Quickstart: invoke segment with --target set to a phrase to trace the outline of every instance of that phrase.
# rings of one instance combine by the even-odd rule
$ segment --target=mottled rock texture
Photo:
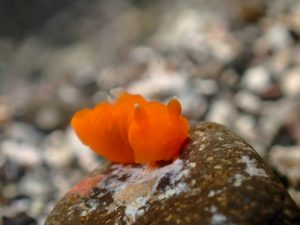
[[[171,163],[162,163],[158,166],[142,165],[136,165],[106,164],[96,171],[66,194],[64,198],[59,202],[47,220],[45,225],[91,225],[110,224],[115,225],[128,224],[145,225],[143,224],[160,225],[174,224],[191,225],[290,225],[300,224],[300,215],[299,210],[277,178],[273,174],[271,170],[251,147],[244,141],[221,125],[215,123],[205,122],[199,124],[190,133],[191,139],[181,153],[180,158]]]

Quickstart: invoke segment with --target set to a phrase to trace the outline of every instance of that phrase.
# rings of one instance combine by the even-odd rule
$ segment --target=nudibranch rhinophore
[[[188,136],[189,124],[187,119],[181,115],[181,106],[178,100],[172,99],[165,105],[159,102],[146,100],[140,95],[135,95],[124,92],[112,103],[104,102],[100,103],[92,109],[83,109],[75,113],[72,119],[71,124],[77,135],[81,141],[95,152],[113,162],[126,163],[152,163],[163,160],[169,161],[175,159],[179,154],[181,148]]]

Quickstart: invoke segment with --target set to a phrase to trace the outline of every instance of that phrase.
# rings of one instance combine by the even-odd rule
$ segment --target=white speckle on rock
[[[178,194],[183,192],[187,190],[188,188],[187,184],[185,183],[180,183],[174,187],[172,187],[168,186],[164,192],[156,197],[160,200],[167,199],[175,195],[179,195]]]
[[[240,186],[245,178],[243,175],[239,174],[235,174],[233,178],[234,179],[233,186],[237,187]]]
[[[212,205],[210,209],[211,212],[214,213],[218,210],[217,209],[215,205]]]
[[[248,156],[242,156],[240,160],[238,161],[245,163],[246,166],[245,171],[246,172],[251,176],[258,176],[267,177],[267,175],[264,169],[258,168],[256,163],[254,159],[250,159],[250,157]]]
[[[194,186],[196,184],[196,180],[194,179],[191,181],[191,185]]]
[[[195,131],[195,134],[200,137],[202,137],[204,134],[204,132],[200,131]]]
[[[224,139],[223,137],[218,136],[217,139],[221,141],[225,140]]]
[[[199,151],[203,151],[205,149],[206,145],[202,144],[201,146],[200,144]]]
[[[208,197],[214,197],[215,196],[215,192],[216,191],[212,190],[208,193]]]
[[[225,215],[218,213],[217,213],[213,215],[211,221],[213,225],[222,225],[227,221],[227,217]]]
[[[194,162],[192,162],[188,165],[192,168],[195,168],[196,167],[196,163]]]

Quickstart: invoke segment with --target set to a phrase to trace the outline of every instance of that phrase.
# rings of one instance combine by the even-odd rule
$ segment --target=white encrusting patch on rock
[[[125,213],[128,217],[129,218],[135,218],[135,216],[139,216],[143,215],[146,209],[146,204],[148,199],[144,197],[140,197],[138,198],[130,204],[126,206]]]
[[[178,185],[172,188],[173,187],[168,186],[164,192],[159,195],[158,195],[157,199],[161,200],[170,198],[171,196],[176,195],[187,190],[188,188],[187,184],[185,183],[179,183]]]
[[[88,216],[88,214],[89,214],[97,209],[98,205],[98,202],[96,200],[92,199],[90,199],[85,205],[84,207],[87,209],[82,211],[81,212],[80,216],[83,217]]]
[[[245,171],[246,172],[251,176],[258,176],[267,177],[266,171],[264,169],[260,168],[258,168],[256,163],[254,159],[250,159],[250,157],[245,155],[244,157],[243,155],[239,161],[240,162],[245,163],[246,166]]]
[[[255,176],[266,177],[268,176],[265,170],[261,168],[258,168],[256,163],[255,159],[251,159],[249,156],[245,155],[238,160],[238,162],[246,164],[245,165],[245,173],[246,173],[250,176]],[[230,182],[233,182],[233,186],[237,187],[241,186],[244,180],[248,179],[247,176],[240,173],[236,173],[230,180]]]
[[[249,179],[249,177],[250,176],[255,176],[266,177],[268,176],[266,172],[263,168],[259,168],[256,163],[255,159],[251,159],[249,156],[245,155],[241,157],[237,162],[242,163],[246,164],[245,165],[244,173],[237,173],[230,178],[229,181],[229,182],[233,184],[234,187],[238,187],[242,185],[243,181]],[[249,176],[247,176],[246,174],[250,175]]]
[[[107,189],[112,195],[114,202],[110,205],[114,205],[115,207],[107,206],[111,209],[121,207],[125,207],[125,217],[121,219],[128,224],[135,222],[138,217],[143,215],[148,209],[149,205],[149,201],[161,201],[189,190],[189,185],[182,179],[188,176],[190,172],[189,169],[193,168],[197,165],[195,163],[191,163],[186,166],[181,159],[177,159],[173,163],[159,168],[148,165],[136,166],[116,164],[112,166],[111,176],[104,179],[99,183],[98,187]],[[162,188],[160,187],[162,179],[166,178],[168,179],[167,185]]]
[[[239,174],[235,174],[233,178],[234,179],[233,186],[237,187],[240,186],[245,178],[243,175]]]

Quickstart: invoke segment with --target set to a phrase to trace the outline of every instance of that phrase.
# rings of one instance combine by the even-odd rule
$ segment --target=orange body
[[[84,144],[100,155],[114,162],[129,163],[151,163],[162,160],[171,160],[177,157],[184,142],[187,138],[189,125],[187,119],[182,116],[180,103],[175,99],[170,100],[166,107],[162,103],[151,101],[146,101],[142,96],[123,93],[118,98],[114,104],[106,103],[100,103],[93,109],[84,109],[76,113],[73,117],[71,123],[77,135]]]

